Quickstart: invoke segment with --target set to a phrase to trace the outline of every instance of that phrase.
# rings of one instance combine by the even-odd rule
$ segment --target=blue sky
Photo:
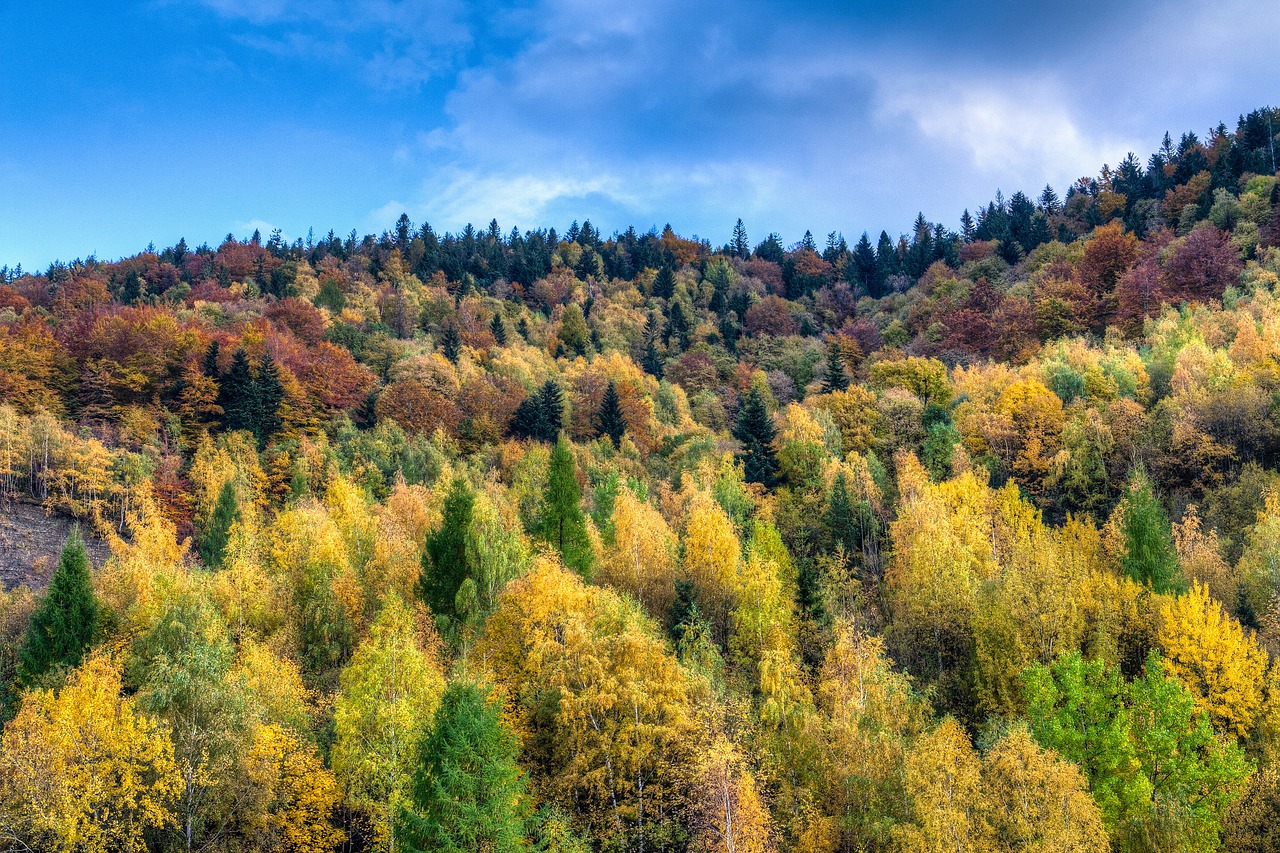
[[[455,0],[155,0],[109,3],[11,2],[0,5],[0,263],[34,268],[92,254],[107,260],[184,237],[193,245],[280,227],[288,239],[326,231],[380,233],[404,212],[443,231],[496,218],[503,229],[557,226],[588,218],[605,232],[664,225],[723,244],[740,215],[754,242],[776,229],[789,244],[812,232],[906,231],[917,211],[954,227],[963,208],[981,205],[996,192],[1066,185],[1133,150],[1145,158],[1165,132],[1198,131],[1278,99],[1280,22],[1272,0],[1034,3],[999,0],[875,3],[716,3],[687,0],[612,5],[578,0],[466,3]]]

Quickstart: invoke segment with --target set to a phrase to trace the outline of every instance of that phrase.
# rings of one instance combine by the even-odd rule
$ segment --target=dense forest
[[[1280,110],[1266,109],[1127,159],[1058,193],[1000,195],[951,230],[920,215],[907,233],[752,241],[740,219],[727,246],[651,231],[465,229],[453,235],[402,218],[384,235],[236,241],[57,264],[38,274],[0,269],[0,511],[21,501],[80,520],[46,585],[0,590],[0,848],[25,851],[1095,851],[1280,850],[1280,293]],[[111,557],[92,565],[81,537],[108,541]]]

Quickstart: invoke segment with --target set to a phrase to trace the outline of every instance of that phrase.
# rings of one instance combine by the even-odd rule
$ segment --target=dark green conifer
[[[850,384],[844,370],[843,357],[837,342],[833,340],[828,344],[827,359],[827,365],[822,384],[823,393],[846,390]]]
[[[231,364],[227,372],[220,382],[218,404],[223,409],[225,426],[229,431],[241,430],[254,431],[256,402],[256,396],[253,377],[248,356],[243,348],[237,348],[233,356]]]
[[[848,493],[845,476],[842,472],[837,475],[829,496],[825,521],[833,545],[843,545],[847,553],[853,553],[858,545],[858,525]]]
[[[441,527],[428,537],[423,555],[419,589],[422,598],[436,615],[455,616],[455,601],[459,588],[469,574],[467,535],[471,522],[475,496],[465,479],[459,475],[454,480],[445,500]]]
[[[240,516],[236,494],[232,483],[229,479],[222,488],[209,519],[203,524],[199,536],[198,551],[205,566],[211,569],[217,569],[221,567],[231,528]]]
[[[65,544],[45,595],[32,617],[24,635],[18,661],[18,681],[25,686],[34,686],[40,678],[56,667],[73,668],[79,664],[92,642],[98,613],[98,604],[92,588],[88,556],[78,529],[73,529]]]
[[[582,489],[577,476],[576,465],[568,440],[561,434],[551,454],[547,484],[545,488],[541,520],[541,537],[559,551],[565,565],[585,577],[590,575],[592,559],[590,544],[587,534],[585,518],[581,508]]]
[[[773,445],[776,435],[771,415],[762,396],[753,386],[744,396],[737,417],[732,435],[739,440],[744,447],[738,456],[744,464],[746,481],[760,483],[768,487],[776,483],[778,468],[776,455]]]
[[[280,410],[284,397],[284,391],[279,366],[269,354],[264,353],[253,383],[254,408],[252,428],[258,439],[260,445],[265,445],[282,427]]]
[[[490,330],[495,342],[499,346],[505,346],[507,342],[507,335],[505,326],[500,312],[495,311],[490,324]]]
[[[440,349],[443,355],[452,363],[456,364],[461,352],[461,339],[456,324],[451,322],[446,324],[442,332],[440,343]]]
[[[219,341],[215,338],[210,344],[206,351],[203,361],[203,371],[204,375],[215,380],[219,379],[221,374],[219,368],[218,363],[220,355],[220,346]]]
[[[603,398],[600,410],[596,416],[597,436],[607,435],[611,440],[615,448],[619,447],[623,436],[627,428],[627,424],[620,406],[620,402],[614,382],[610,381]]]
[[[396,837],[409,853],[471,853],[475,851],[514,853],[528,849],[525,838],[529,799],[526,794],[526,779],[517,761],[520,744],[503,722],[500,703],[475,684],[454,682],[444,689],[434,720],[420,746],[407,802],[399,804],[395,815]]]
[[[1166,510],[1155,493],[1151,481],[1140,469],[1131,475],[1127,493],[1119,509],[1122,513],[1125,551],[1120,563],[1127,574],[1136,582],[1148,584],[1156,593],[1179,592],[1185,591],[1187,584],[1181,573],[1172,537],[1171,525]]]
[[[658,272],[654,282],[652,291],[653,295],[665,299],[670,299],[674,293],[675,281],[675,277],[674,272],[670,266],[664,265]]]

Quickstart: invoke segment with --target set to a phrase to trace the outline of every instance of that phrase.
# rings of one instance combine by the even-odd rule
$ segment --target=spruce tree
[[[73,530],[66,541],[44,597],[34,613],[24,635],[18,662],[18,681],[25,686],[34,686],[41,677],[56,667],[74,668],[82,660],[92,641],[98,613],[98,603],[92,589],[88,557],[78,529]]]
[[[225,427],[229,430],[241,430],[254,431],[256,407],[254,381],[248,356],[243,348],[238,348],[234,353],[230,367],[220,383],[218,403],[223,410]]]
[[[495,311],[490,324],[490,330],[495,342],[499,346],[505,346],[507,342],[507,337],[505,325],[500,312]]]
[[[1156,593],[1179,592],[1185,591],[1187,584],[1181,573],[1172,537],[1171,525],[1166,511],[1153,489],[1150,479],[1140,470],[1130,476],[1128,491],[1121,505],[1125,551],[1121,564],[1126,573],[1136,582],[1149,584]]]
[[[442,332],[440,343],[440,348],[442,353],[451,363],[456,364],[461,352],[461,339],[457,327],[453,322],[446,324]]]
[[[556,441],[562,428],[563,412],[563,394],[558,384],[553,380],[548,379],[544,384],[538,394],[534,438],[542,442],[551,443]]]
[[[279,366],[270,355],[264,353],[253,383],[253,420],[252,427],[260,445],[265,445],[282,427],[280,408],[284,397],[284,393]]]
[[[745,260],[750,257],[750,246],[745,227],[741,218],[739,218],[734,228],[730,248],[734,255]]]
[[[469,574],[467,535],[471,525],[474,502],[474,495],[465,479],[459,476],[454,479],[444,504],[441,527],[428,537],[423,554],[419,590],[422,598],[436,615],[455,616],[455,601],[458,590]]]
[[[854,552],[858,539],[858,525],[848,493],[845,476],[843,472],[837,475],[830,494],[825,519],[826,525],[833,545],[843,545],[846,552]]]
[[[603,398],[600,410],[596,416],[597,437],[607,435],[611,440],[615,449],[619,447],[627,426],[620,404],[620,400],[617,393],[615,383],[610,381]]]
[[[576,466],[568,440],[561,434],[551,454],[547,484],[545,488],[541,519],[541,537],[559,551],[565,564],[586,578],[590,576],[592,557],[584,515],[581,508],[582,490],[577,477]]]
[[[460,853],[483,851],[514,853],[528,849],[525,838],[528,807],[525,777],[517,761],[520,744],[503,722],[500,703],[475,684],[454,682],[444,690],[434,720],[420,746],[407,802],[399,804],[395,817],[395,834],[407,852]]]
[[[209,519],[203,524],[199,537],[198,551],[205,566],[211,569],[217,569],[221,567],[231,528],[240,516],[236,494],[232,483],[229,479],[222,488]]]
[[[668,265],[664,265],[659,271],[655,279],[652,291],[654,296],[666,299],[670,299],[674,293],[675,281],[675,277],[672,268]]]
[[[776,432],[769,412],[762,396],[754,386],[744,396],[737,417],[732,435],[739,440],[744,447],[738,456],[744,464],[745,481],[760,483],[768,487],[773,485],[777,480],[778,465],[773,443],[776,437]]]
[[[220,355],[220,345],[218,340],[214,339],[210,344],[206,351],[203,361],[203,371],[204,375],[216,381],[220,378],[220,373],[218,363]]]
[[[843,363],[843,356],[836,341],[832,340],[829,344],[827,354],[827,365],[822,384],[823,393],[846,390],[849,385],[849,380],[845,373]]]

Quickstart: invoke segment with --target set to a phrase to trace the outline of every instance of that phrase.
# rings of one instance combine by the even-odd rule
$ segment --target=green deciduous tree
[[[1128,491],[1120,507],[1125,548],[1121,563],[1126,573],[1136,581],[1150,585],[1157,592],[1185,591],[1186,584],[1180,572],[1168,515],[1156,494],[1149,478],[1139,470],[1131,476]]]

